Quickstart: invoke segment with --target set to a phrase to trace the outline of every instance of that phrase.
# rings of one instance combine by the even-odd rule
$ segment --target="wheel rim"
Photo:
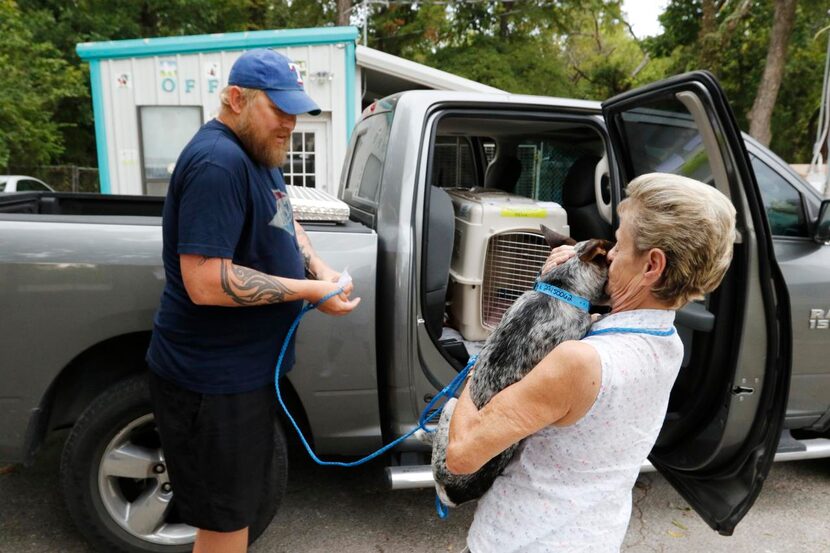
[[[173,494],[152,414],[147,414],[132,421],[117,433],[105,448],[99,464],[98,487],[101,500],[110,517],[123,529],[134,537],[156,544],[165,545],[185,544],[195,542],[196,528],[175,520],[170,508]]]

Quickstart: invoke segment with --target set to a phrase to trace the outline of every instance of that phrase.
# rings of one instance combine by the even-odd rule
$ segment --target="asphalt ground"
[[[473,504],[451,512],[447,521],[439,520],[434,511],[434,494],[429,490],[387,491],[381,461],[350,469],[318,467],[298,452],[292,454],[289,490],[279,514],[264,534],[250,549],[251,553],[325,553],[458,552],[463,548],[465,534],[473,515]],[[632,517],[622,551],[626,553],[651,553],[660,552],[797,553],[830,552],[830,459],[777,464],[773,467],[761,496],[731,538],[718,536],[698,517],[662,477],[654,473],[641,476],[634,491]],[[66,434],[51,436],[31,467],[16,466],[10,471],[0,471],[0,553],[43,552],[82,553],[93,552],[73,526],[60,495],[58,472],[60,452]]]

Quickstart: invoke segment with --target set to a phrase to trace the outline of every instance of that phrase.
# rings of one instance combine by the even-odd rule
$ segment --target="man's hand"
[[[342,293],[329,299],[318,306],[318,310],[329,315],[340,316],[347,314],[357,307],[361,300],[359,297],[354,299],[349,299],[349,296],[353,290],[353,285],[350,281],[344,288]],[[306,281],[309,288],[306,298],[310,303],[316,303],[327,295],[338,290],[339,286],[334,282],[320,280],[316,281]]]
[[[575,252],[574,246],[564,245],[553,249],[551,252],[542,269],[541,274],[545,274],[558,265],[565,262],[576,255]]]
[[[324,281],[329,282],[338,282],[341,276],[341,273],[330,268],[324,264],[316,275],[316,280]]]

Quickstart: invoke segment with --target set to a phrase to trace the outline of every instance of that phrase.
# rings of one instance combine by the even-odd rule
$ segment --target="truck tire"
[[[154,424],[146,375],[140,375],[120,382],[101,393],[86,409],[75,424],[64,446],[60,468],[62,491],[70,514],[82,534],[99,550],[109,552],[138,553],[142,552],[173,553],[192,550],[196,529],[178,520],[173,499],[174,495],[169,485],[159,438]],[[277,511],[286,490],[287,478],[286,440],[279,423],[276,427],[273,469],[264,485],[257,521],[249,529],[250,544],[267,528]]]

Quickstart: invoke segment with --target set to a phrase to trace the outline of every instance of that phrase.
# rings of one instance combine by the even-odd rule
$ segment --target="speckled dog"
[[[498,392],[521,379],[557,345],[565,341],[581,339],[591,326],[591,315],[570,304],[538,291],[530,290],[519,297],[505,313],[501,322],[487,340],[479,356],[469,384],[472,402],[480,409]],[[604,287],[607,277],[607,264],[606,255],[612,244],[604,240],[589,240],[578,243],[543,226],[544,237],[552,248],[565,244],[575,245],[576,256],[540,276],[540,281],[560,288],[595,303],[605,298]],[[446,454],[450,421],[455,403],[443,411],[433,437],[432,467],[438,494],[445,505],[453,506],[482,497],[509,462],[518,444],[513,445],[492,459],[476,472],[468,475],[454,475],[446,469]]]

